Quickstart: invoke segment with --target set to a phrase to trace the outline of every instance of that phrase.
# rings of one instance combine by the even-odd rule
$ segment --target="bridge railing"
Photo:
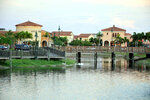
[[[48,50],[52,53],[62,57],[65,57],[65,50],[56,48],[49,47],[45,47],[46,50],[48,51]]]
[[[114,47],[108,46],[107,47],[103,46],[67,46],[66,47],[62,47],[58,48],[60,49],[67,52],[78,52],[76,51],[85,52],[96,52],[94,51],[99,52],[113,52],[111,51],[120,52],[130,52],[145,53],[150,53],[150,48],[142,47],[118,47],[120,46],[116,47],[118,46]]]

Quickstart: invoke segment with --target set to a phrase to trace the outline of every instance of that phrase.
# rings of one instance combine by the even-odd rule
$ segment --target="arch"
[[[109,41],[105,41],[104,44],[104,46],[109,46]]]
[[[47,45],[47,41],[43,41],[42,43],[42,47],[46,47]]]

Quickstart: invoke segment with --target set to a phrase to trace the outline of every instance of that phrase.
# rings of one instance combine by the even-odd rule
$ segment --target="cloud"
[[[141,7],[150,6],[150,0],[72,0],[75,2],[80,2],[94,4],[100,4],[115,5],[125,6],[136,7]]]
[[[122,26],[134,29],[136,28],[134,24],[135,22],[132,20],[126,20],[119,18],[114,18],[112,22],[114,24],[120,26]]]

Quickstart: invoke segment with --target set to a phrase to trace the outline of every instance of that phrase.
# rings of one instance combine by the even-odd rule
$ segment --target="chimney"
[[[112,26],[115,27],[115,25]]]

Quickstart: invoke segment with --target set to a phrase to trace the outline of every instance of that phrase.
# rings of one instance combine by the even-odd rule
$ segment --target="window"
[[[112,37],[114,37],[114,33],[113,32]]]
[[[108,36],[108,33],[107,34]]]

